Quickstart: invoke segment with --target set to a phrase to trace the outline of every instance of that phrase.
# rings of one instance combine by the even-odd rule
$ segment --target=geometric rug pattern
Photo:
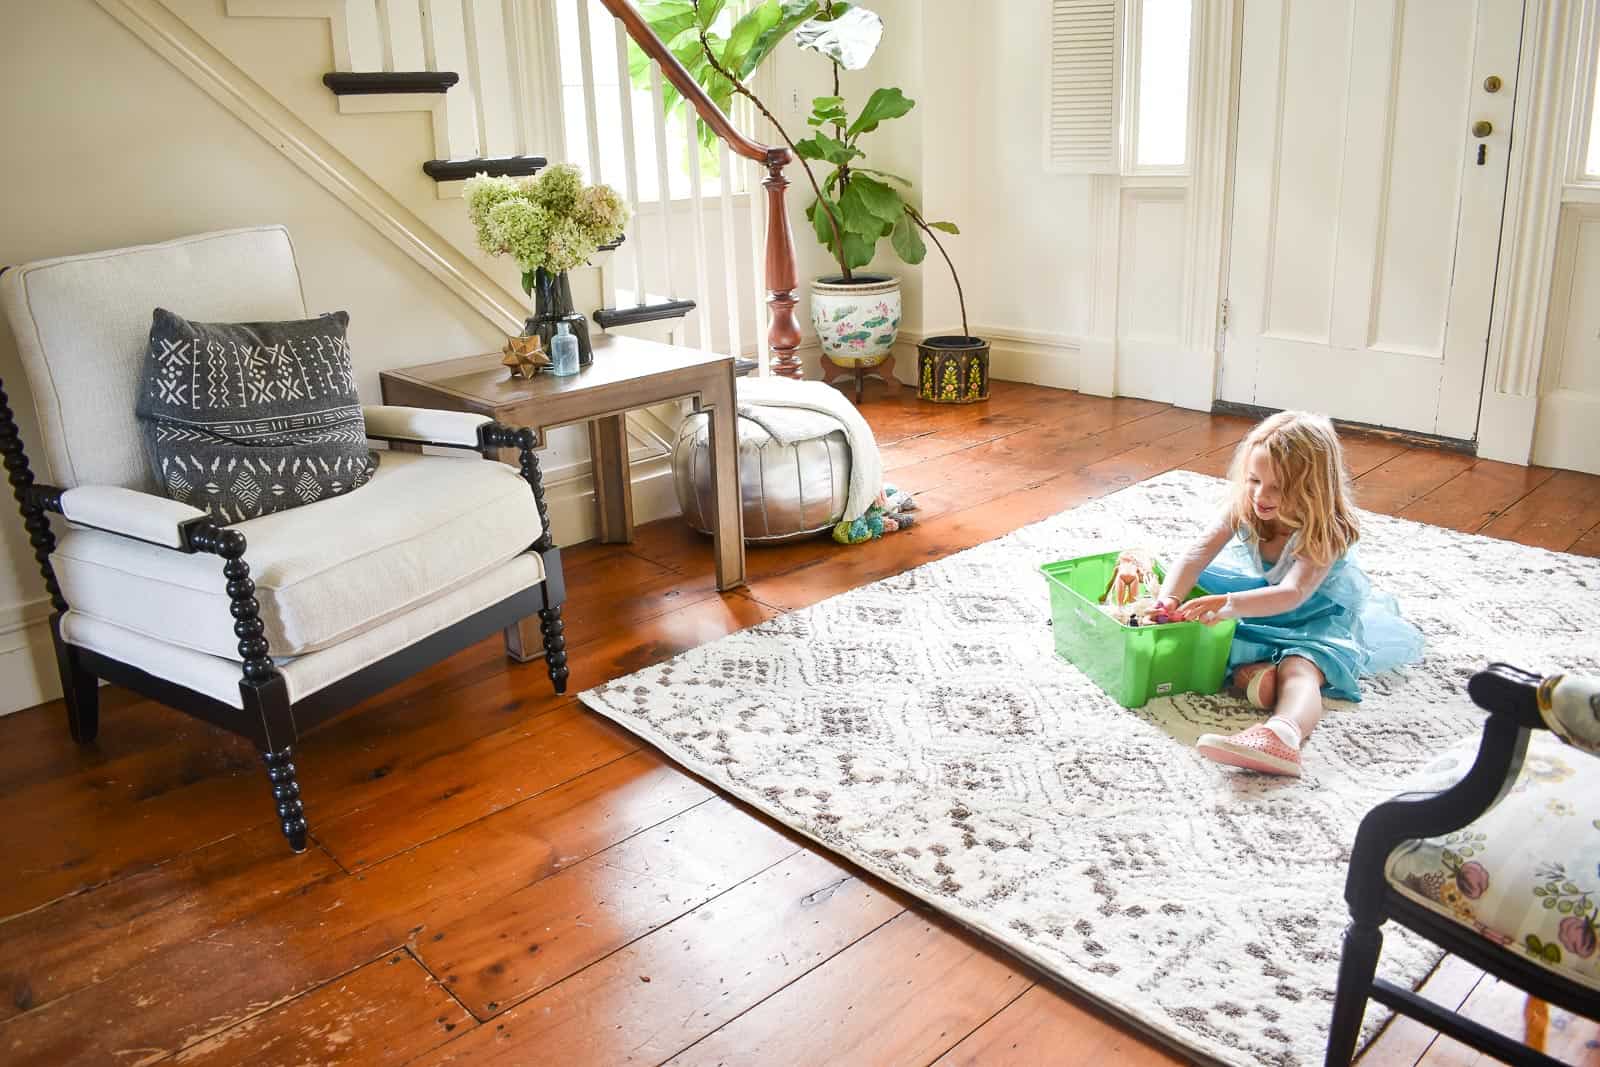
[[[1201,732],[1235,730],[1262,717],[1234,697],[1179,695],[1126,711],[1053,651],[1042,563],[1145,543],[1171,559],[1218,511],[1225,483],[1179,471],[1131,487],[976,547],[766,622],[581,694],[583,703],[655,745],[680,764],[841,856],[921,899],[1188,1055],[1233,1064],[1313,1065],[1321,1062],[1347,911],[1341,888],[1358,820],[1435,757],[1478,731],[1483,716],[1465,696],[1466,679],[1492,659],[1536,670],[1600,673],[1600,637],[1591,617],[1600,589],[1600,561],[1363,513],[1358,558],[1377,588],[1394,594],[1428,639],[1423,661],[1365,682],[1361,704],[1335,703],[1305,748],[1303,779],[1273,779],[1225,768],[1197,756],[1192,744]],[[1443,954],[1426,941],[1388,926],[1380,974],[1411,987],[1421,983]],[[1363,1040],[1388,1016],[1374,1006]]]

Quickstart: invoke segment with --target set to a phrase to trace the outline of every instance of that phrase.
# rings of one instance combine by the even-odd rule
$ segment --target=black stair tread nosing
[[[593,314],[594,321],[603,328],[632,325],[681,317],[696,308],[697,304],[692,300],[671,300],[650,304],[598,309]]]
[[[337,95],[365,95],[399,93],[444,93],[459,81],[459,74],[452,72],[419,71],[415,72],[331,72],[323,75],[323,83]]]
[[[503,176],[531,176],[547,165],[549,160],[541,156],[505,156],[455,160],[430,160],[423,163],[423,170],[428,176],[438,181],[463,180],[482,174],[498,177]]]

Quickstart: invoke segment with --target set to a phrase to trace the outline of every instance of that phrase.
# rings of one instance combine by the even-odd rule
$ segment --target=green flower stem
[[[954,283],[957,289],[962,321],[963,337],[971,336],[968,324],[963,291],[956,268],[933,230],[926,222],[919,212],[908,204],[903,204],[904,208],[908,216],[933,242],[940,252],[951,272]]]
[[[782,137],[809,180],[822,210],[826,213],[833,233],[834,243],[833,253],[841,268],[845,282],[852,280],[852,273],[845,259],[841,231],[838,221],[823,195],[820,187],[807,161],[801,154],[792,138],[762,101],[719,61],[708,39],[706,30],[703,26],[697,33],[709,65],[730,83],[734,90],[751,101]],[[700,0],[691,0],[692,8],[698,20]]]

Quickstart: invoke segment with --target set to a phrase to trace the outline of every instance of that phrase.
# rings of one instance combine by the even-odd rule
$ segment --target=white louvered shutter
[[[1122,21],[1121,0],[1051,0],[1051,47],[1045,154],[1046,168],[1051,172],[1094,174],[1119,172],[1118,142]]]

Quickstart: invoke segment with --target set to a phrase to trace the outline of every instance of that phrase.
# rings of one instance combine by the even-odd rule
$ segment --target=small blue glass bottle
[[[569,323],[558,323],[558,332],[551,340],[551,358],[552,362],[551,373],[557,376],[570,376],[579,372],[579,348],[577,338],[570,333]]]

